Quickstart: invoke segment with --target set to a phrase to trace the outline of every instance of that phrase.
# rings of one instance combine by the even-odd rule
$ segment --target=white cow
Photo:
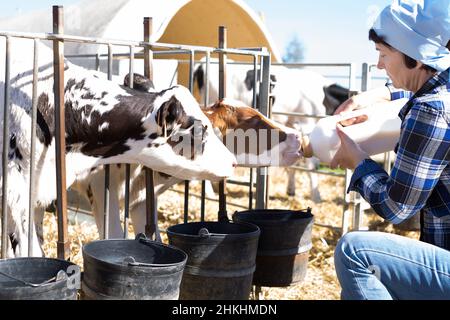
[[[272,89],[271,95],[273,100],[272,112],[280,112],[299,113],[313,115],[330,115],[348,96],[348,90],[339,86],[317,73],[306,69],[290,68],[282,66],[270,66],[270,78]],[[251,106],[253,98],[253,86],[254,72],[252,67],[248,65],[229,64],[227,68],[227,78],[226,97],[240,100]],[[273,120],[300,131],[303,135],[309,134],[316,124],[317,119],[301,117],[274,115]],[[218,96],[218,69],[217,64],[211,64],[209,71],[209,103],[216,100]],[[201,97],[200,101],[204,101],[205,87],[205,74],[204,69],[200,63],[194,73],[195,82],[199,89]],[[320,193],[318,189],[318,179],[317,174],[310,174],[311,197],[316,202],[320,202]],[[287,195],[295,195],[295,174],[296,170],[287,168],[288,174]],[[304,159],[305,164],[308,169],[313,169],[317,167],[319,162],[316,158]]]
[[[89,174],[91,168],[104,164],[127,163],[141,164],[181,179],[221,179],[232,175],[236,160],[214,133],[211,123],[188,90],[180,85],[159,92],[145,93],[127,88],[103,79],[101,75],[76,66],[65,61],[64,90],[66,125],[66,178],[68,187],[77,179]],[[8,109],[10,121],[9,134],[6,141],[0,138],[0,148],[6,142],[9,146],[7,203],[9,223],[7,227],[11,240],[8,244],[8,256],[26,256],[28,252],[28,222],[30,153],[33,41],[22,39],[13,39],[11,45],[11,104]],[[38,107],[36,153],[36,207],[45,207],[56,197],[55,154],[55,134],[52,53],[48,47],[39,43]],[[0,62],[0,101],[4,101],[4,65]],[[33,231],[34,250],[33,255],[42,255],[36,236]],[[5,61],[5,41],[0,41],[0,61]],[[4,108],[1,108],[0,116],[3,120]]]

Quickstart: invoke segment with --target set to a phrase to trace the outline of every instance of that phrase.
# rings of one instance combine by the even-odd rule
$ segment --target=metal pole
[[[204,94],[204,108],[208,107],[209,101],[209,78],[210,56],[210,52],[208,51],[207,50],[206,55],[205,73],[204,82],[205,89]],[[205,202],[206,198],[206,185],[205,181],[202,181],[201,188],[201,221],[205,221],[205,212],[206,206]]]
[[[126,178],[125,185],[125,200],[124,207],[125,205],[124,212],[124,238],[127,239],[128,237],[129,216],[129,207],[130,201],[129,197],[130,187],[130,165],[126,163],[125,170],[125,180]]]
[[[98,71],[100,70],[100,55],[97,53],[95,56],[95,70]]]
[[[157,199],[154,190],[154,173],[152,169],[145,167],[146,191],[146,220],[145,233],[147,237],[154,237],[154,240],[161,241],[158,227],[157,204],[156,205]],[[144,74],[148,79],[153,80],[153,53],[148,46],[144,46]],[[143,22],[144,26],[144,42],[150,42],[150,37],[152,33],[152,28],[153,26],[151,17],[145,17]]]
[[[150,47],[146,46],[144,48],[144,74],[148,79],[153,80],[153,51],[148,48]],[[151,17],[145,17],[144,20],[144,42],[150,42],[150,37],[153,32],[153,22]]]
[[[129,205],[130,201],[129,197],[130,187],[130,165],[128,162],[125,166],[126,177],[125,186],[125,197],[124,220],[124,235],[126,239],[128,237],[129,215]],[[129,48],[129,87],[133,89],[134,73],[134,46],[130,45]]]
[[[9,124],[10,90],[10,38],[7,36],[5,40],[5,55],[6,53],[5,62],[5,78],[4,101],[3,135],[3,143],[2,166],[2,182],[3,180],[2,188],[2,229],[1,258],[6,258],[7,245],[7,241],[9,241],[7,228],[8,220],[7,192],[8,178],[7,170],[8,164],[9,142]]]
[[[28,256],[32,256],[33,246],[33,240],[32,236],[34,229],[34,215],[35,193],[35,160],[36,130],[37,108],[37,101],[38,70],[38,40],[34,38],[34,50],[33,73],[32,96],[32,120],[31,135],[30,158],[30,179],[29,202],[29,218],[28,235],[29,233],[28,242]]]
[[[104,202],[104,229],[103,238],[108,240],[109,236],[109,232],[110,200],[110,165],[108,164],[104,166],[105,170],[105,179]],[[107,73],[107,78],[110,82],[112,79],[112,63],[113,59],[112,52],[112,46],[108,44],[108,50]]]
[[[53,40],[54,74],[54,95],[55,117],[56,167],[57,201],[58,223],[58,232],[57,255],[59,259],[67,259],[70,254],[70,244],[68,241],[67,207],[66,168],[65,149],[66,151],[65,134],[65,117],[64,94],[64,42],[61,40]],[[64,30],[63,13],[63,6],[53,6],[53,33],[62,35]]]
[[[218,98],[223,99],[226,94],[226,55],[222,51],[219,55],[219,94]],[[219,204],[218,221],[228,221],[228,218],[226,208],[226,193],[225,195],[226,185],[225,180],[219,181]],[[218,47],[223,49],[227,47],[227,29],[223,26],[219,26],[219,45]]]
[[[259,93],[260,100],[259,111],[266,116],[270,116],[269,104],[270,74],[270,65],[271,59],[270,55],[262,57],[262,74]],[[268,182],[268,174],[267,167],[257,169],[256,184],[256,209],[263,209],[267,208]]]
[[[185,180],[184,185],[184,223],[188,223],[189,199],[189,187],[190,183],[189,180]],[[189,87],[190,92],[193,93],[193,73],[194,65],[195,51],[191,50],[189,53],[189,77],[188,81]]]
[[[369,66],[367,63],[363,63],[362,66],[361,86],[361,91],[363,91],[363,92],[368,90],[369,74]]]
[[[257,55],[253,56],[253,67],[254,71],[253,86],[253,91],[252,106],[254,109],[258,109],[257,102]],[[253,204],[253,175],[254,171],[253,168],[250,168],[249,189],[249,210],[252,210]]]
[[[108,239],[109,237],[109,231],[110,211],[110,166],[106,164],[105,169],[105,177],[104,202],[104,230],[103,239]]]

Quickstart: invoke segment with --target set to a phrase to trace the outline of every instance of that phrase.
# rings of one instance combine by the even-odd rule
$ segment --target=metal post
[[[106,165],[105,168],[105,176],[104,181],[105,179],[104,200],[104,210],[103,215],[104,219],[103,224],[104,222],[104,230],[103,239],[108,239],[109,237],[109,232],[110,210],[110,165]]]
[[[189,187],[190,183],[189,180],[185,180],[184,185],[184,223],[188,223],[189,199]],[[194,65],[195,51],[191,50],[189,56],[189,82],[188,80],[189,85],[189,89],[192,94],[193,92],[193,73]]]
[[[207,50],[206,55],[205,73],[204,82],[205,89],[204,98],[204,108],[208,107],[209,101],[209,78],[210,56],[210,52],[208,51]],[[206,194],[206,185],[205,181],[202,181],[201,188],[201,221],[205,221],[205,212],[206,206],[205,202]]]
[[[65,118],[64,95],[64,42],[60,40],[53,40],[54,74],[54,96],[55,118],[56,166],[57,201],[58,223],[58,233],[57,254],[58,258],[63,259],[69,258],[70,252],[70,244],[68,240],[67,207],[66,168],[65,149],[66,151],[65,134]],[[63,35],[63,6],[53,6],[53,34]]]
[[[361,84],[361,91],[363,92],[368,90],[369,74],[369,66],[367,63],[363,63],[362,66]]]
[[[218,98],[223,99],[226,94],[226,55],[223,53],[219,53],[219,90],[219,94]],[[225,195],[226,185],[225,180],[219,181],[219,204],[218,221],[228,221],[228,218],[226,208],[226,193]],[[219,48],[227,48],[227,29],[223,26],[219,26]]]
[[[153,80],[153,53],[148,46],[144,46],[144,74],[148,79]],[[145,17],[144,20],[144,42],[150,42],[150,37],[152,33],[153,27],[153,22],[151,17]]]
[[[10,38],[6,36],[5,51],[6,56],[5,59],[5,78],[4,101],[3,135],[3,143],[2,166],[2,182],[3,180],[2,189],[2,229],[1,258],[6,258],[7,245],[7,241],[9,241],[7,228],[8,222],[7,190],[8,182],[8,177],[7,170],[8,164],[9,142],[9,120],[10,98]]]
[[[108,74],[108,80],[112,81],[113,64],[113,59],[112,46],[110,43],[108,46],[108,66],[107,70]]]
[[[129,197],[130,189],[130,165],[126,163],[125,170],[125,193],[124,214],[124,239],[128,238],[129,214],[129,207],[130,201]]]
[[[29,202],[29,218],[28,235],[29,233],[28,242],[28,256],[32,256],[33,248],[33,237],[31,236],[34,232],[34,215],[35,193],[35,160],[36,130],[37,108],[37,101],[38,70],[38,40],[34,38],[34,50],[33,73],[32,96],[32,112],[31,135],[30,158],[30,179]]]
[[[257,64],[257,57],[255,54],[253,57],[253,67],[254,71],[253,86],[253,91],[252,106],[254,109],[258,109],[257,102],[257,82],[258,76],[257,78],[258,73]],[[249,184],[250,182],[249,189],[249,210],[252,210],[253,204],[253,175],[254,171],[253,168],[249,168],[250,173]]]
[[[129,214],[129,205],[130,201],[129,197],[130,187],[130,165],[128,162],[125,166],[126,177],[125,186],[125,197],[124,220],[124,233],[126,239],[128,236]],[[133,89],[134,73],[134,46],[130,45],[129,48],[129,87]]]
[[[100,54],[97,53],[95,56],[95,70],[98,71],[100,70]]]
[[[110,200],[110,165],[108,164],[104,166],[105,170],[105,179],[104,202],[104,219],[103,224],[104,222],[104,231],[103,236],[104,240],[109,238],[109,234]],[[107,78],[110,82],[112,79],[112,63],[113,59],[112,52],[112,46],[108,44],[108,50],[107,73]]]
[[[145,167],[146,191],[146,220],[145,233],[147,237],[152,238],[154,235],[154,239],[161,242],[158,226],[157,203],[157,199],[155,195],[154,188],[154,173],[152,169]],[[153,81],[153,53],[148,46],[144,46],[144,76]],[[145,17],[143,22],[144,26],[144,42],[150,42],[150,37],[152,33],[152,28],[153,26],[151,17]]]
[[[270,55],[262,57],[262,74],[259,93],[259,110],[263,115],[268,116],[270,112],[269,107],[269,100],[270,78],[270,65],[271,59]],[[268,184],[268,167],[262,168],[257,168],[256,184],[256,209],[263,209],[267,208]]]

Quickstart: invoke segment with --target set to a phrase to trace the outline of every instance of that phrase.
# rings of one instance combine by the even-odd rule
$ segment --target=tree
[[[304,58],[304,47],[300,40],[299,39],[297,34],[295,34],[290,41],[286,47],[284,56],[282,57],[283,62],[288,63],[294,63],[301,62]]]

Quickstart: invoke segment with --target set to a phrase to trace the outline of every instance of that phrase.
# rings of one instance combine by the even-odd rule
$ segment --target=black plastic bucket
[[[314,217],[311,213],[310,209],[297,211],[287,210],[252,210],[233,213],[233,220],[237,222],[245,222],[257,225],[261,230],[256,261],[256,268],[253,279],[253,284],[258,286],[279,287],[284,287],[304,280],[306,274],[309,255],[309,251],[312,246],[312,229]]]
[[[63,260],[48,258],[28,257],[30,258],[17,258],[0,260],[0,300],[76,300],[80,277],[80,268],[73,263]]]
[[[224,300],[248,299],[250,294],[260,231],[256,225],[225,222],[193,222],[195,223],[180,224],[169,227],[167,231],[169,243],[183,250],[188,254],[188,258],[180,289],[180,299],[187,300],[215,300],[219,299]]]
[[[82,288],[84,299],[109,300],[121,299],[130,300],[176,300],[179,296],[179,288],[187,257],[185,253],[177,248],[152,241],[138,235],[137,240],[104,240],[94,241],[83,246],[84,270]]]

